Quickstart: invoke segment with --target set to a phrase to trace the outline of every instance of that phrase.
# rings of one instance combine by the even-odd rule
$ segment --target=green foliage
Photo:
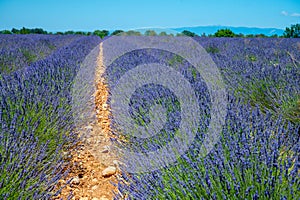
[[[286,120],[291,121],[291,122],[296,124],[300,124],[300,95],[297,96],[288,98],[285,102],[284,100],[283,103],[281,107],[283,109],[281,109],[283,113],[282,113]]]
[[[266,38],[267,36],[263,34],[256,34],[255,37],[260,38]]]
[[[157,33],[153,30],[148,30],[146,31],[145,31],[144,35],[147,36],[157,36]]]
[[[286,27],[285,31],[283,35],[286,38],[300,38],[300,24],[294,24],[296,25],[291,25],[290,29],[289,27]]]
[[[249,38],[251,38],[256,37],[252,34],[248,34],[244,37]]]
[[[75,34],[75,32],[71,30],[67,31],[63,34],[67,35],[70,34]]]
[[[1,32],[0,30],[0,34],[12,34],[12,32],[8,30],[2,30]]]
[[[162,32],[161,33],[160,31],[159,36],[168,36],[168,34],[164,31]]]
[[[173,38],[174,34],[170,33],[168,34],[167,32],[163,31],[159,33],[158,36],[172,36]]]
[[[247,54],[246,59],[252,62],[257,61],[257,59],[255,55],[248,55]]]
[[[263,34],[249,34],[243,37],[250,38],[266,38],[269,36],[267,36]],[[279,37],[275,34],[269,37],[272,37],[270,38],[274,38]]]
[[[177,66],[183,63],[184,59],[180,56],[178,55],[174,55],[168,62],[169,65],[172,66]]]
[[[206,48],[206,51],[209,53],[219,53],[220,51],[217,47],[211,46],[210,46]]]
[[[91,32],[77,31],[76,32],[71,30],[64,32],[63,35],[92,35],[92,33]]]
[[[237,37],[241,37],[241,38],[245,37],[244,34],[240,33],[235,35]]]
[[[19,34],[21,32],[17,29],[14,28],[10,31],[15,34]]]
[[[124,35],[129,36],[141,36],[142,34],[138,31],[128,30],[130,31],[124,32]]]
[[[112,32],[111,35],[118,35],[124,32],[123,30],[116,30]]]
[[[209,34],[207,35],[204,33],[201,34],[201,37],[236,37],[263,38],[270,37],[272,38],[285,37],[289,38],[294,37],[300,37],[300,24],[295,24],[297,25],[291,25],[291,28],[286,28],[285,32],[283,36],[279,36],[276,34],[269,36],[267,36],[263,34],[251,34],[245,35],[241,33],[237,34],[233,33],[230,29],[222,29],[218,30],[215,34]],[[59,31],[54,33],[45,31],[41,28],[35,28],[31,29],[23,27],[21,30],[14,28],[13,27],[11,31],[7,30],[4,30],[0,31],[0,34],[46,34],[67,35],[72,34],[83,35],[96,35],[102,38],[103,38],[109,35],[109,31],[105,30],[95,30],[94,32],[76,31],[70,30],[63,32]],[[134,31],[130,30],[126,32],[122,30],[117,29],[110,34],[113,35],[139,35],[137,36],[143,35],[137,31]],[[172,34],[168,34],[164,31],[158,34],[153,30],[147,30],[144,35],[149,36],[153,36],[157,35],[162,36],[175,36]],[[177,33],[176,36],[187,36],[192,37],[197,36],[197,34],[193,32],[187,30],[183,30],[181,33]]]
[[[186,36],[193,37],[197,35],[193,32],[187,30],[183,30],[185,31],[182,31],[182,34]]]
[[[47,34],[47,31],[46,31],[41,28],[36,28],[32,29],[29,29],[30,33],[37,34]]]
[[[93,35],[96,35],[100,37],[101,38],[103,38],[109,35],[109,31],[105,30],[95,30],[93,33]]]
[[[300,124],[300,94],[292,96],[286,93],[284,86],[281,81],[276,81],[268,78],[263,80],[241,81],[241,82],[236,91],[236,95],[244,97],[246,101],[250,102],[251,106],[255,107],[259,106],[262,112],[270,112],[276,117],[282,116],[285,119],[293,123]],[[281,104],[278,104],[278,99],[280,99]]]
[[[29,64],[37,60],[38,59],[36,55],[28,50],[25,49],[21,49],[22,54],[23,54],[27,61],[27,64]]]
[[[217,31],[214,35],[216,37],[235,37],[236,35],[234,32],[229,29],[221,29]]]
[[[47,31],[46,31],[41,28],[35,28],[31,29],[23,27],[23,28],[19,30],[15,28],[14,27],[11,31],[11,33],[16,34],[47,34]]]
[[[30,29],[28,29],[24,27],[20,30],[20,34],[30,34]]]
[[[78,35],[86,35],[86,32],[80,31],[76,31],[75,34]]]
[[[278,38],[278,35],[276,34],[274,34],[269,37],[273,38]]]

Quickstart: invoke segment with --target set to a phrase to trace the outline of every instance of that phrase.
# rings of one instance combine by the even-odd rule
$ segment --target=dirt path
[[[103,63],[103,53],[102,42],[100,45],[100,53],[97,59],[96,80],[96,84],[97,90],[95,94],[95,110],[97,118],[97,121],[85,127],[85,131],[89,132],[89,137],[84,139],[85,140],[78,144],[79,150],[76,152],[72,153],[71,163],[69,167],[70,171],[68,177],[64,180],[60,180],[59,185],[64,183],[71,178],[73,178],[70,185],[69,185],[63,189],[61,195],[54,199],[67,199],[71,191],[72,192],[74,200],[109,200],[113,199],[113,191],[117,192],[116,188],[109,182],[117,183],[117,176],[118,172],[117,165],[117,160],[114,153],[110,149],[111,143],[109,138],[111,137],[109,116],[110,114],[108,104],[107,106],[108,90],[107,85],[104,84],[104,80],[101,76],[105,70]]]

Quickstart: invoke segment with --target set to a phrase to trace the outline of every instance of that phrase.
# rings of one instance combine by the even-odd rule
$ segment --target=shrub
[[[229,29],[221,29],[217,31],[214,35],[216,37],[235,37],[236,35],[234,32]]]

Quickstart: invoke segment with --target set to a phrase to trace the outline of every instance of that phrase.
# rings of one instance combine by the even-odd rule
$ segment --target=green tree
[[[116,30],[112,32],[111,35],[118,35],[124,32],[123,30]]]
[[[267,36],[263,34],[256,34],[255,37],[258,38],[267,38]]]
[[[183,30],[185,31],[182,31],[182,34],[186,36],[193,37],[197,35],[193,32],[187,30]]]
[[[283,35],[286,38],[300,38],[300,24],[293,24],[295,25],[291,25],[290,29],[289,27],[286,27],[286,28]]]
[[[273,38],[278,38],[278,35],[276,34],[274,34],[269,37]]]
[[[1,32],[0,30],[0,34],[12,34],[12,32],[8,30],[2,30]]]
[[[141,36],[142,34],[138,31],[128,30],[130,31],[125,32],[125,35],[130,36]]]
[[[11,31],[11,33],[16,34],[45,34],[49,33],[41,28],[35,28],[31,29],[23,27],[23,28],[19,30],[15,28],[14,27]]]
[[[30,29],[24,27],[20,30],[20,34],[30,34],[30,32],[31,34]]]
[[[86,35],[86,33],[82,31],[76,31],[75,34],[78,35]]]
[[[47,34],[47,31],[46,31],[41,28],[36,28],[32,29],[29,29],[29,32],[35,34]]]
[[[64,32],[65,35],[70,35],[75,34],[75,32],[71,30]]]
[[[253,38],[255,36],[253,34],[249,34],[244,37],[250,38]]]
[[[15,34],[19,34],[20,32],[18,29],[14,28],[10,31]]]
[[[240,33],[235,36],[237,37],[241,37],[241,38],[245,37],[243,33]]]
[[[157,33],[153,30],[146,30],[144,34],[146,36],[157,36]]]
[[[160,31],[159,36],[168,36],[168,34],[164,31],[162,32],[161,33]]]
[[[234,32],[229,29],[220,29],[213,35],[216,37],[234,37],[236,36]]]
[[[93,33],[93,35],[96,35],[102,38],[103,38],[109,35],[109,31],[105,30],[99,31],[101,30],[95,30]]]

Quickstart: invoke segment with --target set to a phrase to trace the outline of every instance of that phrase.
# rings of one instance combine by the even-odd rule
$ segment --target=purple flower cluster
[[[144,64],[158,63],[170,66],[184,76],[188,80],[195,92],[200,107],[199,126],[194,141],[187,152],[179,158],[174,165],[147,173],[139,174],[129,174],[126,170],[126,154],[124,155],[123,180],[119,182],[118,187],[120,193],[116,195],[116,199],[125,197],[129,199],[300,199],[300,193],[299,187],[300,181],[300,126],[297,120],[289,118],[282,112],[287,110],[285,106],[287,102],[298,101],[300,92],[299,55],[300,40],[287,39],[197,38],[195,39],[208,51],[221,72],[228,86],[228,103],[226,122],[222,129],[219,141],[208,155],[204,158],[200,156],[201,146],[207,130],[211,116],[211,104],[207,88],[200,74],[183,58],[172,53],[157,49],[140,49],[124,54],[107,67],[106,76],[109,87],[113,89],[124,74],[139,65]],[[129,113],[137,126],[147,126],[150,122],[150,114],[151,106],[158,104],[165,108],[166,114],[166,122],[158,134],[146,138],[123,135],[117,145],[122,148],[141,153],[158,150],[172,141],[180,126],[182,110],[177,97],[167,88],[161,85],[153,84],[148,84],[136,90],[131,97]],[[112,115],[112,127],[119,135],[118,124]],[[260,94],[255,91],[265,92]],[[121,142],[125,136],[125,142]],[[262,94],[264,98],[259,98]],[[143,163],[142,158],[139,162]]]
[[[19,66],[17,70],[9,74],[0,74],[0,169],[0,199],[48,199],[60,192],[55,190],[55,186],[58,180],[65,176],[67,172],[63,172],[63,168],[66,163],[62,156],[62,151],[66,151],[68,147],[73,145],[76,139],[73,130],[74,125],[72,121],[71,96],[71,91],[72,83],[80,66],[84,59],[88,54],[100,41],[99,37],[72,36],[40,36],[30,35],[26,36],[16,35],[12,36],[1,36],[1,40],[4,39],[8,46],[1,43],[4,47],[0,49],[9,49],[10,40],[5,40],[9,38],[12,40],[15,48],[21,48],[25,47],[34,51],[38,49],[50,55],[43,59],[35,61],[28,66],[23,66],[24,62],[23,58],[17,58],[18,54],[10,54],[14,58],[12,62]],[[44,45],[48,42],[56,48],[51,54]],[[34,45],[31,47],[25,44],[31,44],[31,40]],[[25,43],[25,39],[30,40]],[[38,41],[35,45],[34,41]],[[14,45],[22,45],[19,47]]]

